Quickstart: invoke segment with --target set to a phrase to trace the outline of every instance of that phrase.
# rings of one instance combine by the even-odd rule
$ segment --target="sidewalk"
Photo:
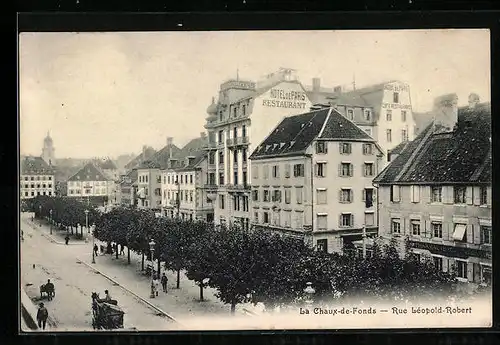
[[[29,219],[24,218],[22,220],[25,224],[29,226],[52,242],[61,245],[65,245],[64,239],[67,233],[65,231],[56,229],[57,228],[53,227],[52,236],[50,233],[50,226],[46,224],[42,223],[40,227],[40,220],[36,220],[33,222]],[[70,238],[68,245],[82,245],[86,244],[85,240],[81,240],[73,238]],[[84,236],[86,235],[84,232]]]

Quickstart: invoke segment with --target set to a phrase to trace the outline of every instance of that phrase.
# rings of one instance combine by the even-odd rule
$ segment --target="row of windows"
[[[247,100],[236,104],[231,105],[229,108],[229,114],[232,118],[236,118],[241,115],[242,116],[246,116],[247,112],[247,109],[251,101]],[[224,119],[224,113],[221,109],[219,112],[219,121],[223,121]]]
[[[470,195],[467,195],[467,186],[453,186],[453,204],[464,204],[468,203],[472,204],[476,196],[480,205],[486,205],[488,202],[488,191],[486,186],[479,187],[479,196],[474,195],[475,190],[473,187],[469,187]],[[443,203],[443,188],[447,188],[442,186],[430,186],[430,202],[435,203]],[[419,203],[421,200],[421,189],[428,187],[416,186],[410,186],[410,201],[413,203]],[[401,186],[393,185],[391,188],[390,201],[394,203],[398,203],[402,201],[401,194]]]
[[[177,175],[163,175],[163,183],[166,184],[172,184],[176,183],[183,184],[193,184],[194,178],[194,174],[181,174]]]
[[[221,144],[223,143],[224,135],[224,130],[220,130],[218,133],[218,143]],[[234,127],[232,131],[233,131],[232,139],[233,138],[238,138],[238,136],[239,132],[238,127]],[[241,137],[245,137],[247,136],[247,132],[246,127],[244,124],[241,128]]]
[[[401,142],[404,142],[409,140],[408,134],[408,130],[406,129],[401,129]],[[389,143],[391,143],[393,139],[392,136],[392,129],[387,129],[386,132],[386,141]]]
[[[293,212],[293,224],[292,221],[292,210],[286,210],[281,213],[279,212],[262,211],[264,212],[254,211],[254,222],[258,223],[278,226],[288,228],[303,229],[303,224],[304,212],[300,211]]]
[[[234,171],[233,174],[233,179],[232,184],[235,185],[242,184],[246,186],[247,184],[247,171],[243,171],[242,174],[242,178],[240,182],[238,171]],[[215,185],[215,173],[208,173],[207,178],[207,183],[211,185]],[[223,172],[219,172],[219,185],[224,185],[225,183],[225,176]]]
[[[208,161],[210,165],[215,164],[215,153],[216,152],[212,151],[208,153]],[[238,164],[238,156],[239,150],[235,149],[230,151],[234,152],[233,153],[233,164]],[[241,148],[242,156],[242,162],[247,162],[248,158],[247,155],[247,149],[243,148],[242,150]],[[219,151],[219,164],[223,164],[224,162],[224,153],[223,151]]]
[[[43,181],[45,180],[52,181],[52,176],[28,176],[24,176],[24,181]]]
[[[265,188],[262,192],[262,202],[282,202],[282,191],[278,189],[275,189],[271,191]],[[295,187],[295,191],[296,201],[297,204],[301,204],[304,202],[304,198],[303,187]],[[284,199],[285,204],[291,204],[291,188],[285,188]],[[252,190],[252,201],[261,201],[259,196],[260,192],[258,189]]]
[[[193,202],[194,191],[190,190],[191,191],[185,190],[181,190],[178,192],[172,192],[165,190],[163,190],[163,198],[167,200],[177,200],[178,196],[180,201]]]
[[[391,109],[387,109],[386,112],[386,120],[389,122],[393,121],[392,120],[392,111]],[[407,120],[407,112],[406,110],[402,110],[401,113],[401,120],[402,122],[406,122]]]
[[[77,194],[83,194],[87,195],[92,194],[103,194],[101,195],[107,194],[107,189],[105,188],[94,188],[94,189],[93,193],[91,189],[85,189],[84,188],[83,193],[81,189],[77,189],[73,190],[74,189],[69,189],[68,192],[70,195]]]
[[[24,184],[24,188],[42,188],[52,188],[52,184],[36,184],[32,183],[30,184]]]
[[[365,109],[363,113],[364,115],[364,119],[367,121],[371,121],[372,115],[371,117],[372,113],[371,109]],[[347,113],[346,115],[349,120],[353,121],[354,119],[354,110],[352,109],[347,109]]]
[[[82,181],[68,181],[68,186],[81,186],[83,184]],[[94,186],[105,186],[107,185],[107,181],[92,181]]]
[[[318,154],[327,154],[329,145],[333,144],[326,141],[317,141],[315,147],[317,155]],[[351,154],[352,152],[352,143],[339,143],[338,145],[340,154]],[[362,151],[363,155],[372,155],[373,153],[373,144],[369,143],[366,143],[362,144]]]
[[[451,239],[454,241],[463,242],[467,242],[467,232],[475,230],[472,227],[467,229],[467,224],[454,223],[454,230]],[[417,236],[426,235],[425,224],[423,227],[420,219],[410,219],[410,226],[409,230],[411,235]],[[491,235],[492,227],[482,225],[479,227],[480,235],[480,244],[492,244],[492,240]],[[436,221],[430,221],[430,233],[431,237],[443,239],[443,226],[442,222]],[[391,218],[391,231],[395,234],[401,234],[405,232],[403,228],[402,232],[401,218]]]
[[[233,197],[233,207],[235,211],[241,211],[248,212],[249,210],[249,200],[247,196],[243,196],[235,195]]]
[[[25,197],[40,195],[46,195],[50,196],[52,195],[52,191],[47,191],[49,192],[44,191],[40,191],[34,192],[36,191],[30,191],[32,192],[25,191],[24,194]]]
[[[343,177],[352,177],[354,173],[353,163],[343,162],[338,165],[338,176]],[[362,177],[371,177],[375,176],[375,164],[372,162],[363,162]],[[327,162],[317,162],[314,168],[316,177],[327,177]],[[296,164],[294,167],[294,177],[304,177],[304,164]],[[271,175],[275,180],[280,178],[280,165],[273,165],[271,168]],[[265,180],[269,179],[269,166],[265,165],[262,167],[263,179]],[[284,178],[290,178],[290,164],[285,164]],[[253,178],[255,179],[259,178],[259,166],[253,166]]]

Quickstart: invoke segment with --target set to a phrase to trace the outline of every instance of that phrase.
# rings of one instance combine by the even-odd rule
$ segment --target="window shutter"
[[[453,203],[453,187],[449,186],[443,186],[442,189],[442,202],[446,204],[450,204]]]
[[[469,282],[472,282],[474,277],[473,270],[474,264],[470,262],[468,262],[467,265],[467,278]]]
[[[478,244],[482,243],[481,242],[481,227],[479,226],[473,227],[475,226],[471,225],[471,231],[473,238],[473,243]]]
[[[340,214],[339,217],[339,227],[342,227],[342,214]]]
[[[473,187],[466,187],[466,203],[470,205],[474,204],[473,203]]]
[[[353,203],[354,201],[354,193],[352,189],[350,191],[349,189],[350,197],[350,203]]]
[[[339,202],[343,203],[341,202],[343,202],[342,199],[342,189],[340,189],[339,192],[339,200],[338,198]]]
[[[341,176],[342,176],[342,166],[341,162],[338,166],[338,175]]]
[[[361,191],[362,193],[362,201],[365,201],[366,199],[366,189],[362,189]]]
[[[326,177],[327,177],[327,164],[325,164],[327,163],[323,164],[323,176]]]
[[[448,272],[449,266],[448,268],[449,262],[448,258],[444,257],[442,259],[443,272]]]
[[[354,226],[354,216],[352,213],[350,216],[350,225],[351,227]]]
[[[325,154],[328,153],[328,142],[325,141],[324,144],[324,152]]]
[[[342,143],[339,143],[339,153],[342,154],[343,153],[342,150]]]
[[[352,177],[353,175],[353,165],[351,162],[350,167],[350,175],[348,175]]]
[[[466,231],[465,235],[466,237],[466,241],[469,243],[474,243],[474,235],[473,233],[474,229],[474,225],[470,224],[467,224],[466,227]]]
[[[480,205],[480,187],[473,187],[473,204],[476,205]]]

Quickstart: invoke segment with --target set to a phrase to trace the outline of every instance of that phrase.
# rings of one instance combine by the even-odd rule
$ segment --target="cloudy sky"
[[[257,79],[282,67],[295,68],[303,84],[310,85],[312,77],[320,77],[322,86],[330,87],[352,83],[354,74],[357,87],[394,79],[410,83],[414,111],[429,111],[434,97],[455,91],[464,105],[470,92],[477,92],[483,100],[490,100],[490,37],[488,30],[409,31],[287,31],[206,32],[68,33],[22,33],[19,38],[20,102],[20,133],[21,153],[39,155],[44,137],[49,129],[54,142],[57,158],[70,157],[114,156],[124,153],[139,153],[144,143],[158,149],[165,144],[167,136],[173,136],[175,144],[182,145],[203,131],[207,108],[222,81],[236,76],[237,68],[241,79]]]

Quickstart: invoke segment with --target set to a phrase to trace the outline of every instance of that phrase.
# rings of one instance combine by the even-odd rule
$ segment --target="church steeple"
[[[51,165],[55,165],[55,156],[54,152],[55,150],[53,146],[53,141],[51,137],[50,136],[50,131],[47,131],[47,136],[45,137],[43,146],[42,151],[42,158],[47,164]]]

